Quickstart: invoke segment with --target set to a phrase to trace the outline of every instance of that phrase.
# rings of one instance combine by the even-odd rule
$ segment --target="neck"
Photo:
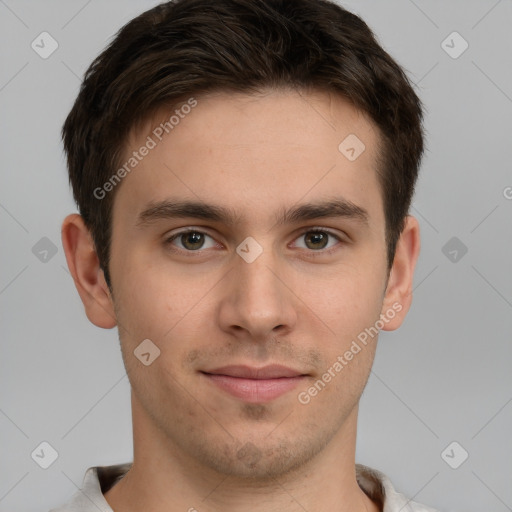
[[[151,510],[155,512],[193,511],[252,512],[331,510],[341,512],[378,512],[379,508],[364,493],[357,484],[355,470],[355,454],[357,415],[357,405],[345,423],[325,447],[304,465],[278,477],[265,479],[242,478],[221,474],[176,446],[167,436],[150,421],[132,393],[132,404],[134,443],[134,460],[130,470],[123,479],[106,493],[105,497],[113,510],[120,512]]]

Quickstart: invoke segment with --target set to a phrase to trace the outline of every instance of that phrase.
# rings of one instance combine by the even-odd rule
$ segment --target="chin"
[[[271,441],[267,435],[258,440],[235,441],[219,446],[214,443],[208,443],[201,446],[196,445],[195,456],[201,464],[207,466],[216,472],[230,477],[249,480],[253,483],[257,481],[263,483],[282,477],[298,470],[308,463],[313,458],[325,447],[326,441],[322,439],[309,439],[293,440],[293,435],[286,439],[279,439]]]

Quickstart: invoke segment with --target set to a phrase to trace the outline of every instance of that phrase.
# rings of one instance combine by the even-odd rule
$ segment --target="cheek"
[[[184,317],[200,290],[193,286],[186,286],[179,274],[170,272],[169,267],[160,266],[134,254],[129,258],[119,258],[116,262],[116,274],[113,278],[115,300],[118,305],[118,320],[129,334],[130,338],[148,338],[163,341],[166,335],[180,319]]]
[[[211,302],[205,297],[213,285],[208,278],[186,277],[175,271],[171,272],[169,268],[152,264],[145,264],[135,259],[118,266],[118,272],[123,278],[118,284],[116,296],[116,313],[119,325],[119,331],[125,364],[134,371],[133,377],[143,385],[145,381],[158,382],[158,386],[173,388],[174,379],[182,380],[189,377],[180,365],[191,349],[198,345],[198,340],[204,339],[205,319],[211,319]],[[145,367],[134,357],[134,352],[144,340],[149,340],[158,348],[153,350],[159,355],[151,366]],[[179,394],[179,389],[173,389],[175,393]]]
[[[367,272],[363,269],[346,268],[329,276],[322,287],[312,287],[310,283],[305,283],[300,293],[307,298],[305,302],[318,317],[323,324],[329,336],[333,338],[336,350],[340,350],[358,336],[361,331],[374,324],[378,320],[382,305],[383,288],[380,277],[369,269]]]
[[[349,360],[345,351],[333,353],[322,374],[309,382],[308,386],[299,390],[296,398],[299,405],[298,411],[304,421],[310,421],[316,424],[319,431],[329,426],[336,431],[347,418],[359,400],[369,377],[375,351],[375,344],[353,349],[358,353],[352,353]]]

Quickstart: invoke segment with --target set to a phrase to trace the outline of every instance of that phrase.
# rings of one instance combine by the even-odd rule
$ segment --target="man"
[[[405,499],[383,473],[354,463],[358,405],[372,366],[379,331],[399,328],[410,306],[413,275],[420,245],[418,220],[408,214],[423,150],[422,106],[402,70],[378,44],[362,19],[325,0],[179,0],[159,5],[129,22],[88,70],[79,95],[62,129],[70,177],[80,214],[69,215],[63,223],[62,238],[68,264],[89,320],[101,328],[118,327],[123,359],[131,385],[134,445],[134,463],[87,469],[83,487],[61,511],[321,511],[358,512],[434,510]]]

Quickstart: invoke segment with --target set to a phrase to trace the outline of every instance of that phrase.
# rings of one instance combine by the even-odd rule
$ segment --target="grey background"
[[[403,494],[444,511],[512,511],[512,376],[511,367],[512,289],[512,176],[512,34],[512,4],[510,0],[453,1],[344,1],[374,29],[384,47],[406,68],[426,106],[427,149],[412,212],[421,223],[422,250],[416,272],[414,303],[405,323],[397,332],[381,332],[375,366],[361,402],[357,461],[385,471]],[[68,187],[59,128],[77,95],[82,73],[120,27],[137,14],[156,4],[152,1],[31,1],[0,0],[0,58],[1,157],[0,220],[2,231],[0,289],[2,356],[0,360],[0,430],[1,434],[0,511],[44,511],[63,502],[80,486],[86,467],[128,461],[132,458],[129,385],[121,360],[116,330],[101,330],[89,323],[67,269],[60,239],[60,226],[65,214],[76,210]],[[44,440],[58,451],[58,459],[45,471],[35,463],[30,454]],[[48,31],[60,46],[48,59],[42,59],[30,46],[42,31]],[[470,456],[458,469],[452,469],[440,455],[455,440]],[[469,43],[469,48],[455,60],[440,45],[455,30]],[[448,452],[452,463],[460,461],[461,447]],[[56,248],[40,261],[47,243],[46,236]],[[453,51],[461,48],[461,40],[447,40]],[[454,236],[456,246],[443,247]]]

